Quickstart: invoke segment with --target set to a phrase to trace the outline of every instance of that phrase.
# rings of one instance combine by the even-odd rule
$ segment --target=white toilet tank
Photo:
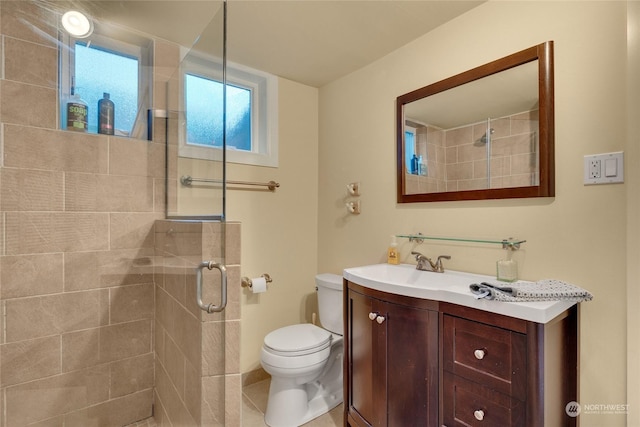
[[[317,287],[318,295],[319,317],[321,325],[326,329],[336,334],[343,335],[343,277],[335,274],[325,273],[317,275],[315,279]]]

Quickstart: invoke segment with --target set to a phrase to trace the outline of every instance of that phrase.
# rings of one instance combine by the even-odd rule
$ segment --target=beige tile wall
[[[228,245],[223,257],[221,251],[222,241],[240,242],[240,223],[184,222],[167,220],[156,222],[156,306],[155,329],[156,365],[156,420],[182,426],[240,426],[241,380],[239,369],[240,318],[240,247],[234,244]],[[223,312],[208,314],[199,309],[196,303],[195,286],[195,267],[203,260],[225,261],[228,280],[227,307]],[[215,270],[203,269],[203,302],[220,305],[220,274]]]
[[[17,427],[25,425],[78,426],[122,426],[152,415],[153,403],[158,426],[240,426],[241,390],[239,368],[240,292],[239,261],[239,224],[230,224],[200,223],[183,224],[178,233],[169,233],[169,229],[181,226],[164,221],[164,120],[154,122],[154,142],[57,130],[57,34],[53,16],[36,2],[0,2],[0,51],[3,67],[0,82],[0,122],[3,159],[0,178],[0,427]],[[228,243],[229,304],[224,314],[205,315],[195,305],[193,261],[220,259],[224,240]],[[177,46],[156,41],[154,72],[154,108],[164,108],[165,83],[173,74],[179,58]],[[205,301],[219,301],[219,279],[213,271],[205,275]]]
[[[416,194],[428,192],[458,191],[482,189],[487,189],[487,172],[486,145],[478,143],[486,132],[486,122],[449,130],[438,129],[430,126],[416,128],[416,142],[417,154],[427,159],[427,175],[422,176],[407,174],[406,194]],[[536,110],[493,120],[491,125],[495,132],[491,135],[492,146],[490,172],[492,188],[528,186],[535,185],[537,162],[537,147],[536,132],[538,124],[538,111]]]
[[[33,424],[62,426],[121,426],[152,415],[154,376],[154,289],[153,284],[154,222],[164,217],[163,192],[164,144],[130,139],[57,131],[57,34],[53,15],[38,6],[45,3],[1,1],[0,6],[0,43],[3,66],[0,83],[0,127],[3,157],[0,169],[0,219],[3,231],[0,240],[0,368],[1,427],[16,427]]]

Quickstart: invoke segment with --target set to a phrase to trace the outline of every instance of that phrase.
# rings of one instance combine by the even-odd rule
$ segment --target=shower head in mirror
[[[490,136],[488,138],[487,133],[488,132],[485,132],[482,137],[475,141],[474,144],[476,146],[481,146],[487,144],[490,140]],[[491,135],[495,132],[495,129],[494,128],[490,128],[489,133],[489,135]]]

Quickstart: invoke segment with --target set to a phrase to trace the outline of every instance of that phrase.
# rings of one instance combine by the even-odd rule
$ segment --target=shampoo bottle
[[[396,265],[400,263],[400,255],[398,251],[396,239],[396,237],[392,235],[391,238],[391,243],[388,249],[388,263],[391,264]]]
[[[414,154],[411,160],[411,172],[409,173],[416,175],[418,174],[419,162],[418,157]]]
[[[506,259],[497,261],[497,280],[501,281],[510,282],[518,281],[517,263],[512,257],[513,250],[507,247],[507,255]]]
[[[114,114],[115,110],[113,101],[110,100],[110,93],[103,93],[103,99],[98,100],[98,133],[103,134],[110,135],[114,135]]]
[[[86,102],[80,98],[79,94],[75,93],[75,89],[72,85],[71,90],[71,96],[66,106],[66,128],[69,130],[81,132],[87,132],[88,126],[88,106]]]

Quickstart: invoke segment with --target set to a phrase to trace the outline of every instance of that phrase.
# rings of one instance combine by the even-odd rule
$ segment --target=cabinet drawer
[[[497,426],[504,427],[525,426],[525,413],[524,402],[481,385],[454,375],[448,372],[444,372],[443,379],[443,426],[447,427],[462,426]]]
[[[525,400],[526,396],[526,335],[504,329],[466,320],[452,316],[444,315],[443,320],[443,369],[459,376],[487,386],[504,394]]]

